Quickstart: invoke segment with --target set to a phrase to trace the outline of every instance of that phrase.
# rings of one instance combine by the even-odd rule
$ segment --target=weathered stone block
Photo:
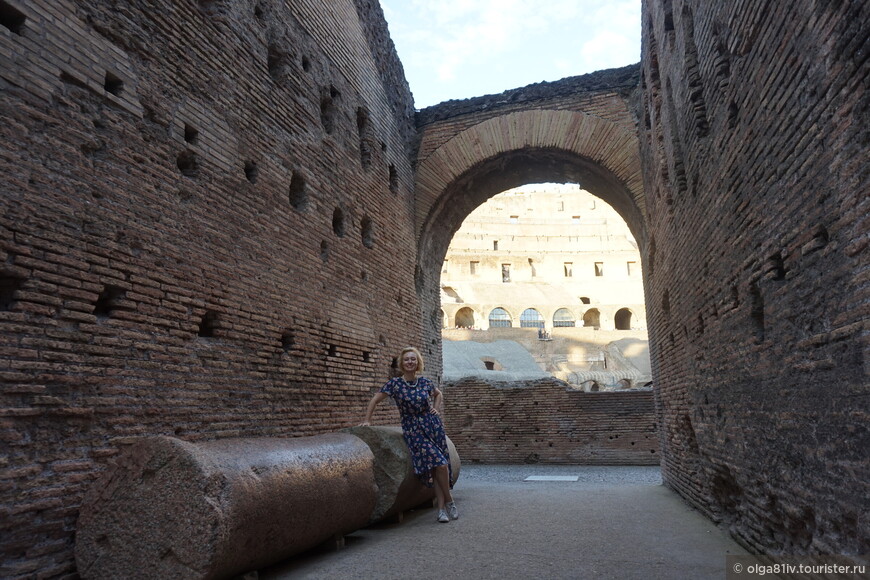
[[[374,456],[374,474],[378,489],[377,503],[368,523],[374,523],[398,515],[407,510],[432,500],[435,496],[434,489],[428,488],[414,475],[408,448],[403,437],[401,428],[396,426],[361,426],[348,428],[343,430],[360,438],[369,446]],[[448,436],[447,440],[452,472],[452,484],[458,480],[461,467],[460,458],[452,441]]]
[[[284,439],[272,438],[227,439],[194,444],[169,437],[144,438],[125,451],[88,493],[81,509],[76,536],[76,563],[82,578],[222,578],[256,569],[310,548],[334,536],[365,526],[376,503],[372,452],[358,437],[338,433],[311,437]]]

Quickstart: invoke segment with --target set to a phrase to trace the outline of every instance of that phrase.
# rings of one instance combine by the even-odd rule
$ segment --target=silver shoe
[[[438,511],[437,520],[438,522],[443,523],[447,523],[449,522],[449,518],[446,511],[442,509]]]
[[[458,510],[454,502],[448,502],[445,507],[450,519],[455,520],[459,518]]]

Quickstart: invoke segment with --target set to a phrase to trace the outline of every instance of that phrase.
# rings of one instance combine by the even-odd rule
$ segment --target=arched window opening
[[[582,304],[589,304],[591,303],[590,298],[586,297],[580,297],[580,300]]]
[[[540,313],[535,308],[528,308],[522,313],[520,319],[520,326],[523,328],[544,328],[544,320]]]
[[[503,365],[497,360],[491,357],[482,357],[481,360],[483,363],[486,370],[499,371],[505,370],[504,369]]]
[[[455,317],[456,327],[461,328],[472,328],[475,326],[475,322],[474,311],[470,308],[465,307],[461,309],[457,312]]]
[[[566,308],[560,308],[554,313],[553,320],[553,327],[575,327],[575,316]]]
[[[622,308],[616,312],[614,320],[615,320],[615,328],[618,330],[631,330],[631,322],[632,314],[630,310],[626,308]]]
[[[594,308],[587,310],[583,317],[583,327],[591,327],[596,330],[600,329],[600,313],[598,309]]]
[[[490,327],[512,327],[512,319],[509,313],[505,309],[498,307],[491,311],[488,318]]]

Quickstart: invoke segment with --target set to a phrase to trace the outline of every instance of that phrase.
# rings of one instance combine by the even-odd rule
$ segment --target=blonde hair
[[[417,365],[416,372],[419,373],[423,371],[425,367],[423,356],[417,348],[408,346],[402,349],[399,354],[397,361],[398,367],[401,372],[402,366],[402,361],[405,354],[409,352],[412,352],[416,354],[418,363]]]

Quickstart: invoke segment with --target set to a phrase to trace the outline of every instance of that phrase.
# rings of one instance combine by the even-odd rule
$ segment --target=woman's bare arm
[[[378,392],[373,396],[368,405],[365,415],[364,421],[359,426],[369,426],[375,407],[388,396],[387,394],[382,392]]]

